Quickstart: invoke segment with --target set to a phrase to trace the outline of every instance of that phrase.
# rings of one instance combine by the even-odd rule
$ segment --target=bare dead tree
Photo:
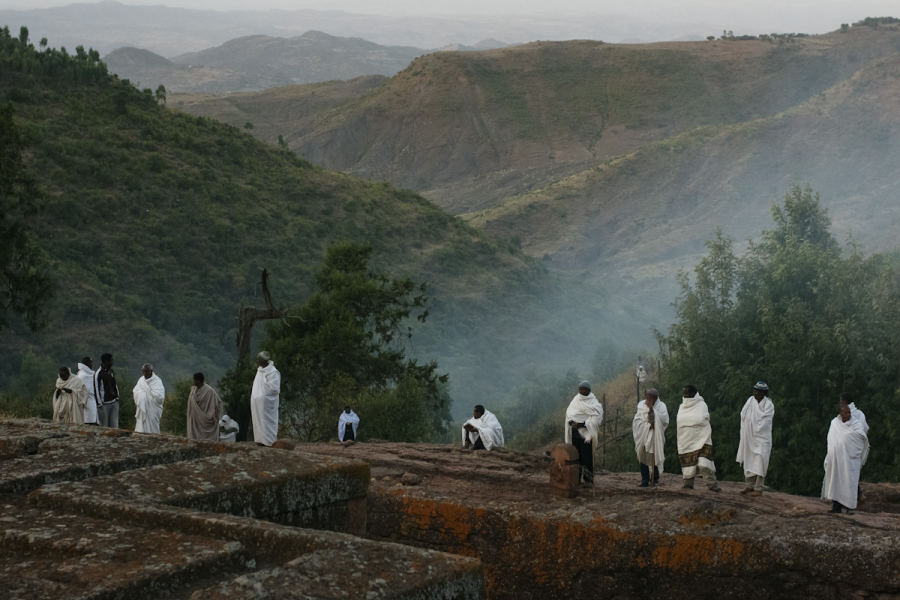
[[[282,313],[276,308],[268,287],[268,273],[266,268],[262,270],[261,284],[265,308],[260,308],[253,306],[244,306],[239,309],[238,330],[236,342],[238,349],[238,364],[249,358],[253,327],[259,321],[263,320],[284,319]]]

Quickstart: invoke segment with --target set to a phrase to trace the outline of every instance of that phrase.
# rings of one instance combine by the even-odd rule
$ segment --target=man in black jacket
[[[111,354],[107,353],[101,356],[101,367],[95,374],[95,396],[99,404],[99,416],[100,426],[118,428],[119,404],[119,392],[116,384],[115,375],[112,368],[113,364],[113,358]]]

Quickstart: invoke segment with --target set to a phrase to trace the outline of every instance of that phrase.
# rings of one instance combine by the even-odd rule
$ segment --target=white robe
[[[236,442],[236,436],[240,429],[239,424],[227,415],[223,415],[219,423],[220,430],[219,435],[219,442],[230,443]]]
[[[495,415],[486,409],[481,418],[472,418],[467,421],[462,428],[463,445],[465,445],[467,439],[473,444],[480,438],[487,451],[495,447],[501,448],[505,445],[502,427]],[[470,432],[465,429],[466,424],[471,425],[477,429],[477,432]]]
[[[865,414],[855,406],[855,403],[851,403],[848,405],[851,410],[851,417],[858,420],[862,423],[864,431],[867,436],[869,428]]]
[[[78,363],[78,372],[76,376],[83,382],[87,390],[88,395],[84,410],[84,424],[99,424],[98,411],[98,406],[96,398],[94,382],[95,372],[82,363]]]
[[[683,398],[677,414],[677,442],[679,455],[694,452],[706,445],[712,445],[710,418],[708,407],[703,398],[699,394],[692,398]],[[714,474],[716,470],[714,462],[706,457],[699,457],[697,465],[682,467],[683,476],[688,479],[697,476],[700,468],[706,468]]]
[[[342,411],[339,419],[338,434],[339,441],[343,442],[346,426],[346,425],[351,423],[354,440],[357,438],[357,430],[359,422],[359,418],[351,408],[351,412],[348,414],[344,411]]]
[[[599,430],[603,417],[603,408],[592,392],[587,397],[579,393],[573,399],[567,409],[564,426],[564,439],[567,444],[572,444],[572,429],[569,425],[569,420],[578,423],[585,423],[585,427],[578,428],[579,433],[587,443],[599,439]]]
[[[69,368],[69,377],[65,380],[58,378],[56,384],[56,389],[53,393],[53,422],[83,424],[84,409],[87,397],[87,389],[81,379],[71,373]]]
[[[869,443],[861,421],[853,418],[844,423],[839,415],[831,423],[827,439],[828,451],[824,464],[825,472],[821,497],[825,499],[836,501],[850,509],[856,509],[858,498],[858,486],[861,468],[866,461],[869,450]]]
[[[663,468],[664,462],[665,431],[670,421],[667,408],[658,398],[653,404],[654,416],[654,429],[650,428],[649,414],[650,410],[645,399],[638,404],[632,426],[636,452],[639,462],[649,466],[651,461],[651,454],[654,454],[652,459],[661,472]]]
[[[136,419],[135,432],[153,433],[158,434],[165,396],[164,386],[160,378],[154,373],[149,379],[141,375],[133,391],[136,408]]]
[[[279,371],[275,367],[273,361],[269,361],[268,367],[259,367],[251,390],[251,412],[253,428],[254,441],[270,447],[277,440],[278,432],[280,383],[281,379]]]
[[[741,419],[740,442],[736,457],[736,462],[743,464],[745,477],[756,476],[766,476],[772,447],[772,427],[775,409],[771,399],[767,397],[758,402],[752,395],[745,404],[741,412]]]

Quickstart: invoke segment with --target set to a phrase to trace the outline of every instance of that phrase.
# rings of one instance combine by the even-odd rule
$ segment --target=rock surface
[[[724,492],[715,495],[705,489],[683,490],[680,475],[664,474],[657,488],[638,488],[639,473],[598,475],[595,488],[582,488],[577,499],[560,498],[550,492],[546,458],[506,451],[473,454],[453,446],[394,444],[360,444],[348,449],[334,444],[298,445],[296,451],[365,460],[372,465],[368,524],[370,536],[479,558],[484,562],[491,599],[623,598],[714,599],[725,598],[802,599],[900,598],[900,528],[895,514],[828,515],[830,505],[819,500],[772,492],[751,500],[740,495],[743,484],[720,482]],[[424,475],[422,483],[413,489],[399,485],[405,472]]]

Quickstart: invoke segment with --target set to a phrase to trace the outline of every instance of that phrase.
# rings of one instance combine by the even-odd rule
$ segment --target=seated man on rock
[[[462,427],[463,445],[466,449],[471,447],[475,450],[485,450],[489,451],[493,448],[500,448],[504,446],[504,440],[502,427],[494,414],[487,410],[482,405],[475,405],[473,412],[473,418],[468,420]]]

